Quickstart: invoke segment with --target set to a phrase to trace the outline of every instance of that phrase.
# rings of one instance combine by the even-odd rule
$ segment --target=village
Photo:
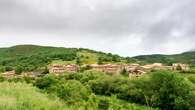
[[[122,73],[124,71],[128,74],[129,78],[134,78],[139,77],[152,71],[157,70],[166,70],[175,71],[179,70],[185,72],[189,71],[190,70],[190,66],[188,64],[176,63],[172,64],[172,66],[168,66],[164,65],[161,63],[155,63],[151,64],[144,65],[136,64],[106,64],[102,65],[94,64],[79,66],[75,64],[64,65],[60,64],[52,64],[48,66],[49,70],[49,74],[60,75],[60,74],[69,73],[75,73],[80,71],[82,67],[89,67],[91,71],[92,70],[107,73],[114,75],[118,75]],[[0,74],[5,78],[9,78],[18,77],[16,78],[26,77],[35,78],[44,76],[44,74],[42,74],[39,72],[25,72],[19,75],[16,74],[14,70],[12,71],[8,71],[4,73]]]
[[[124,71],[128,73],[129,78],[138,77],[145,74],[150,72],[154,70],[166,70],[175,71],[179,70],[185,72],[189,71],[190,69],[189,65],[188,64],[176,63],[175,63],[171,66],[166,66],[161,63],[152,63],[154,64],[150,64],[142,66],[139,64],[113,64],[97,65],[99,64],[84,65],[86,68],[86,66],[90,68],[90,70],[93,70],[106,73],[109,73],[113,75],[118,75]],[[79,72],[79,71],[81,67],[77,65],[64,65],[54,64],[49,67],[49,73],[58,75],[66,72],[73,73]]]

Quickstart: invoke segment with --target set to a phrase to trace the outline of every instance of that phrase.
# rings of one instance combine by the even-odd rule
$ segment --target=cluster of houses
[[[175,71],[179,69],[178,68],[182,71],[189,71],[190,69],[189,65],[187,64],[176,63],[171,66],[166,66],[160,63],[153,63],[155,64],[150,64],[142,66],[138,64],[110,64],[100,65],[96,64],[86,65],[88,66],[93,70],[99,71],[101,72],[110,73],[114,75],[118,75],[119,74],[124,70],[129,74],[129,77],[138,77],[144,74],[152,71],[153,70],[171,70]],[[49,71],[50,73],[59,74],[67,72],[71,72],[72,73],[77,72],[81,69],[80,68],[78,65],[63,65],[55,64],[50,66]]]
[[[112,75],[117,75],[121,73],[124,70],[128,73],[130,78],[134,77],[138,77],[152,71],[153,70],[171,70],[175,71],[179,69],[179,70],[184,71],[189,71],[190,69],[189,65],[187,64],[176,63],[171,66],[166,66],[160,63],[153,63],[155,64],[150,64],[142,66],[138,64],[110,64],[100,65],[96,64],[86,65],[90,67],[90,69],[102,72],[109,73],[114,74]],[[73,73],[75,73],[79,71],[81,67],[77,65],[74,64],[68,65],[54,64],[49,66],[49,73],[58,75],[66,72]],[[35,78],[41,76],[41,74],[37,72],[30,72],[24,73],[20,75],[16,75],[14,70],[0,74],[4,77],[9,78],[16,76],[19,77],[28,77]]]
[[[49,73],[54,73],[58,74],[66,72],[75,73],[73,72],[78,72],[80,69],[81,68],[77,65],[71,64],[73,65],[66,65],[54,64],[50,66],[49,69]]]
[[[1,73],[1,76],[5,78],[9,78],[7,79],[15,77],[20,78],[25,77],[34,78],[43,76],[44,75],[39,72],[26,72],[19,75],[18,76],[14,70],[12,71],[8,71],[4,73]]]

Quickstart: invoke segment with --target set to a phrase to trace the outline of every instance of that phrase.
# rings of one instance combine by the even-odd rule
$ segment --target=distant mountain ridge
[[[133,57],[134,58],[142,62],[143,63],[153,63],[157,62],[165,64],[170,65],[173,63],[185,63],[189,64],[193,66],[195,66],[195,51],[187,51],[189,52],[180,53],[182,54],[166,55],[157,54],[155,55],[156,54],[152,55],[144,55]]]

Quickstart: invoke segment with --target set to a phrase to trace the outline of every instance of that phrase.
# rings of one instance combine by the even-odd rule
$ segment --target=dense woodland
[[[86,49],[63,48],[45,47],[28,45],[22,46],[16,46],[9,48],[4,48],[0,49],[0,64],[1,72],[15,70],[19,74],[26,71],[43,71],[45,75],[44,77],[34,78],[25,77],[21,78],[16,78],[6,79],[0,76],[0,109],[7,110],[195,110],[195,73],[183,73],[167,71],[154,71],[135,79],[129,79],[125,73],[117,76],[91,70],[85,71],[81,71],[77,73],[65,73],[59,76],[46,73],[48,65],[52,63],[74,63],[79,65],[96,63],[100,64],[109,63],[149,63],[154,61],[158,61],[167,64],[171,62],[177,61],[177,58],[182,62],[181,58],[185,61],[186,56],[182,57],[176,57],[168,62],[170,60],[165,60],[163,56],[157,57],[156,55],[152,61],[148,61],[149,58],[144,56],[132,58],[127,57],[127,58],[116,55],[93,51]],[[193,55],[189,55],[192,57],[188,57],[192,63]]]

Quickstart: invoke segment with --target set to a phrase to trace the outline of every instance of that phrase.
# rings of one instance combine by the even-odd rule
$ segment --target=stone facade
[[[27,73],[23,73],[22,76],[23,77],[27,77],[34,78],[43,76],[44,75],[38,72],[25,72]]]
[[[1,77],[7,78],[11,78],[16,76],[15,71],[10,71],[0,74],[3,76]]]
[[[152,63],[154,64],[150,64],[142,66],[143,69],[146,70],[150,70],[148,71],[153,70],[166,70],[166,67],[161,63]]]
[[[72,72],[70,73],[74,72],[78,72],[79,70],[79,66],[75,65],[64,65],[54,64],[56,65],[51,65],[49,68],[49,72],[52,73],[59,73]]]
[[[185,71],[189,71],[190,70],[190,66],[187,64],[178,63],[174,63],[172,66],[172,70],[174,71],[178,70]]]
[[[132,78],[139,77],[147,73],[147,72],[137,69],[135,69],[135,70],[130,72],[129,75],[130,80]]]
[[[123,69],[123,65],[111,64],[101,65],[93,64],[89,66],[91,67],[91,68],[98,71],[109,73],[116,74],[120,73]]]

